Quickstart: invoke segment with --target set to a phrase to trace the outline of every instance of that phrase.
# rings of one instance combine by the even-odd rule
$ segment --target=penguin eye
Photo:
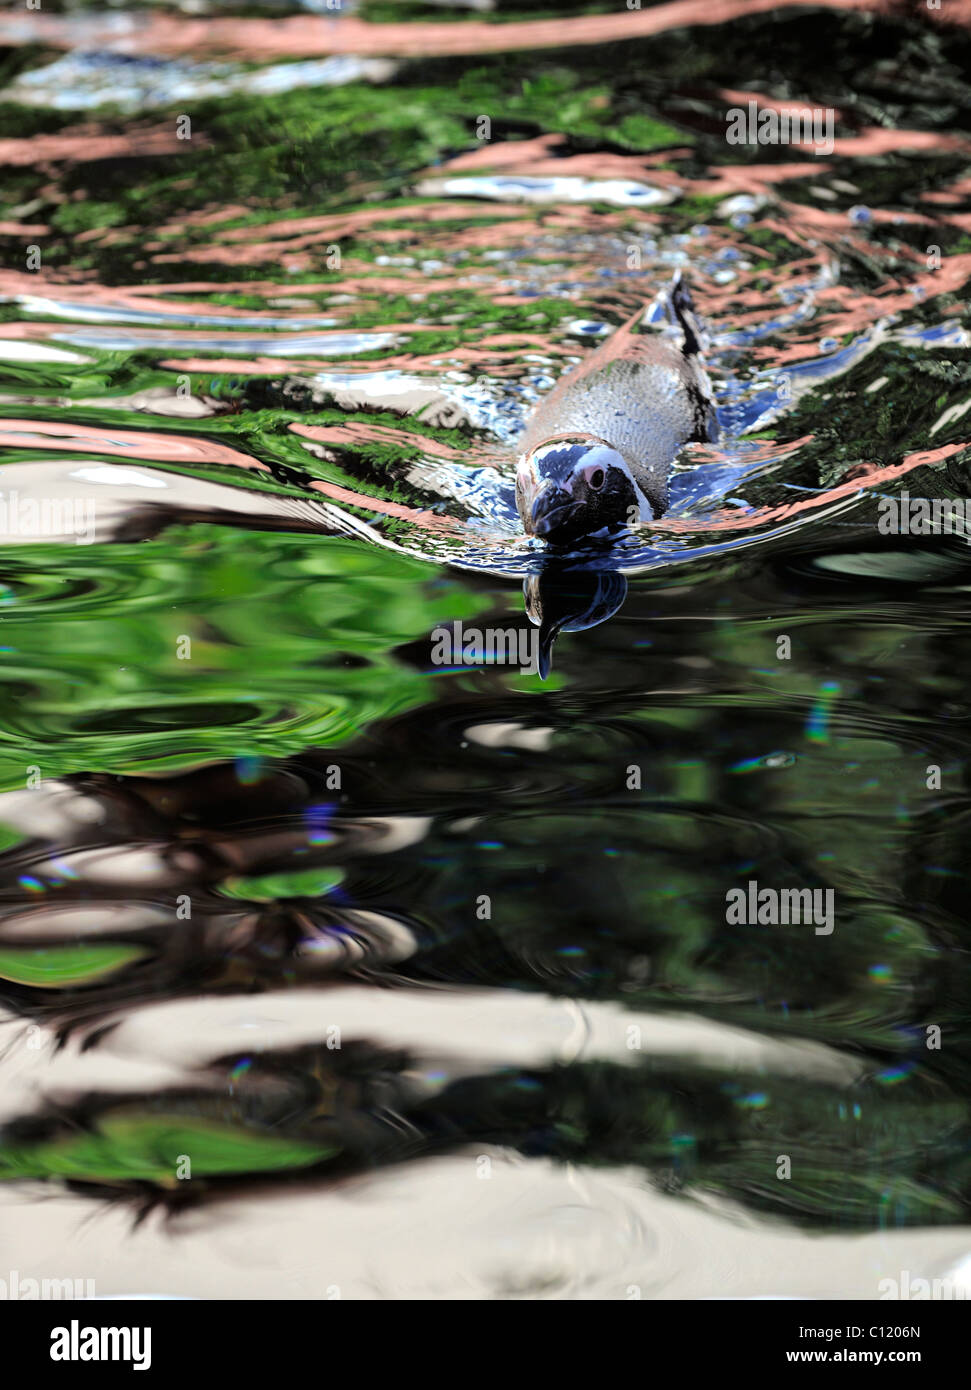
[[[599,490],[603,486],[605,479],[605,473],[603,469],[598,467],[589,475],[589,485],[595,490]]]

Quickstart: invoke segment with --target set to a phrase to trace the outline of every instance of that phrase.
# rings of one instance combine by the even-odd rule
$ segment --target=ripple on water
[[[863,59],[841,13],[719,25],[698,69],[699,29],[671,35],[657,6],[623,23],[659,25],[649,93],[619,51],[566,45],[572,24],[609,30],[621,16],[564,17],[554,60],[493,53],[521,24],[457,25],[482,51],[410,65],[407,22],[379,26],[390,54],[325,57],[278,48],[309,28],[233,16],[237,61],[178,49],[179,16],[48,15],[44,33],[68,53],[25,57],[3,94],[35,113],[0,148],[14,170],[0,235],[44,248],[42,265],[0,276],[0,443],[0,1005],[13,1045],[1,1050],[0,1201],[25,1275],[37,1243],[36,1183],[49,1183],[43,1216],[97,1276],[99,1291],[263,1296],[286,1255],[296,1294],[492,1298],[872,1296],[883,1272],[962,1267],[969,1205],[966,1032],[968,567],[964,541],[881,533],[886,499],[967,493],[967,184],[957,175],[964,93],[943,57],[920,68],[918,40],[893,43],[902,76]],[[636,313],[660,328],[659,292],[680,269],[697,297],[722,435],[673,459],[669,511],[654,523],[556,562],[521,534],[512,488],[518,437],[538,402]],[[826,80],[805,69],[790,89],[839,99],[834,153],[725,149],[723,110],[737,87],[765,107],[761,84],[821,24],[833,24]],[[450,622],[557,638],[550,680],[500,664],[437,666],[430,633]],[[729,921],[727,891],[752,884],[835,894],[834,932]],[[130,1226],[133,1202],[208,1206],[204,1227]],[[498,92],[510,123],[477,140],[469,112]],[[183,149],[173,119],[188,98],[207,114]],[[196,1155],[191,1192],[170,1180],[183,1153]],[[777,1181],[774,1155],[797,1154],[793,1181]],[[663,74],[687,71],[691,45],[691,102]],[[99,1224],[78,1217],[108,1195]]]

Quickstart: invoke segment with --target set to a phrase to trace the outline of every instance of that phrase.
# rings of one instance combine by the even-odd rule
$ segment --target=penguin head
[[[519,461],[516,483],[517,506],[526,534],[541,538],[554,545],[568,543],[610,528],[620,527],[640,515],[640,502],[630,470],[620,453],[603,440],[591,435],[563,435],[546,440],[524,454]]]

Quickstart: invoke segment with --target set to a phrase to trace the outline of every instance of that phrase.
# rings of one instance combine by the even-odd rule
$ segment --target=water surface
[[[961,536],[886,535],[878,525],[887,498],[965,498],[969,488],[967,38],[957,10],[889,20],[855,5],[682,15],[663,4],[622,15],[562,6],[555,43],[533,12],[265,5],[239,13],[225,3],[103,11],[69,3],[1,22],[0,496],[0,994],[3,1009],[0,1186],[13,1269],[96,1279],[98,1294],[402,1298],[878,1297],[881,1279],[959,1272],[968,1243],[967,780],[969,563]],[[520,428],[558,379],[660,292],[681,268],[706,319],[722,437],[675,460],[670,510],[656,523],[556,563],[520,532],[510,489]],[[431,634],[440,624],[527,629],[540,608],[563,622],[548,680],[503,663],[435,665]],[[750,102],[834,110],[834,149],[726,143],[726,110]],[[835,930],[731,924],[725,894],[748,883],[835,893]]]

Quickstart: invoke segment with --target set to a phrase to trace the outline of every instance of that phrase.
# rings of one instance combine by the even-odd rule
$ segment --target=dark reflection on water
[[[189,75],[229,84],[196,111],[209,146],[175,156],[168,136],[98,108],[79,133],[81,97],[119,65],[90,54],[72,67],[79,109],[65,115],[8,29],[0,154],[16,170],[0,236],[47,238],[43,274],[3,271],[0,578],[0,1196],[21,1271],[37,1238],[83,1252],[104,1291],[277,1294],[280,1267],[299,1296],[596,1297],[792,1294],[874,1297],[881,1272],[951,1270],[964,1253],[971,1204],[967,928],[969,552],[964,538],[887,533],[886,502],[968,495],[968,95],[955,75],[968,42],[936,19],[876,18],[833,10],[669,31],[625,45],[463,57],[395,60],[396,72],[303,73],[312,91],[244,96],[246,72]],[[666,516],[608,546],[553,557],[518,532],[511,475],[523,421],[561,375],[647,303],[682,268],[707,320],[722,439],[677,457]],[[749,97],[839,106],[835,152],[726,147],[724,108]],[[540,666],[437,664],[431,633],[448,624],[536,634]],[[747,887],[834,895],[833,929],[734,921],[727,897]],[[139,68],[140,49],[178,34],[160,9],[126,58],[135,105],[164,106],[174,67]],[[484,146],[469,125],[490,90],[514,113]],[[46,42],[83,44],[70,13],[46,17]],[[815,26],[834,39],[823,64],[806,40]]]
[[[614,617],[622,606],[627,594],[627,581],[622,573],[593,567],[571,566],[552,559],[524,582],[524,601],[530,621],[539,629],[538,673],[545,680],[552,669],[553,646],[560,633],[586,630]]]
[[[169,777],[85,775],[5,796],[4,821],[25,837],[3,855],[2,963],[7,1007],[97,1050],[131,1007],[159,1009],[164,1001],[257,991],[312,993],[315,1045],[210,1055],[176,1087],[147,1094],[79,1092],[10,1122],[0,1160],[8,1176],[64,1176],[76,1183],[199,1203],[220,1184],[261,1173],[350,1171],[469,1144],[498,1143],[564,1160],[643,1165],[671,1190],[714,1191],[789,1219],[862,1228],[963,1220],[967,1208],[966,987],[961,940],[965,883],[964,666],[953,637],[966,618],[968,566],[932,588],[838,581],[834,551],[821,581],[806,558],[711,575],[691,586],[638,583],[618,620],[562,641],[559,689],[523,689],[500,670],[439,677],[436,696],[411,712],[379,721],[344,747],[308,749],[290,760],[237,760]],[[685,1014],[777,1042],[825,1044],[832,1057],[795,1060],[800,1085],[759,1059],[697,1057],[689,1032],[684,1051],[643,1056],[628,1030]],[[727,925],[725,889],[755,879],[762,886],[834,889],[836,930]],[[544,1014],[558,998],[590,1009],[597,1040],[571,1060],[544,1032]],[[449,1004],[460,986],[487,1021],[473,1049]],[[802,1179],[783,1186],[766,1169],[765,1149],[798,1151]],[[517,991],[526,1025],[519,1062],[504,1033],[506,991]],[[200,1156],[189,1184],[166,1182],[171,1148]],[[799,662],[775,659],[779,626],[792,636]],[[948,1045],[928,1051],[927,1025],[941,1027]],[[943,790],[926,789],[931,765],[943,769]],[[927,688],[937,692],[933,717],[921,711]],[[918,627],[933,603],[937,631]]]

